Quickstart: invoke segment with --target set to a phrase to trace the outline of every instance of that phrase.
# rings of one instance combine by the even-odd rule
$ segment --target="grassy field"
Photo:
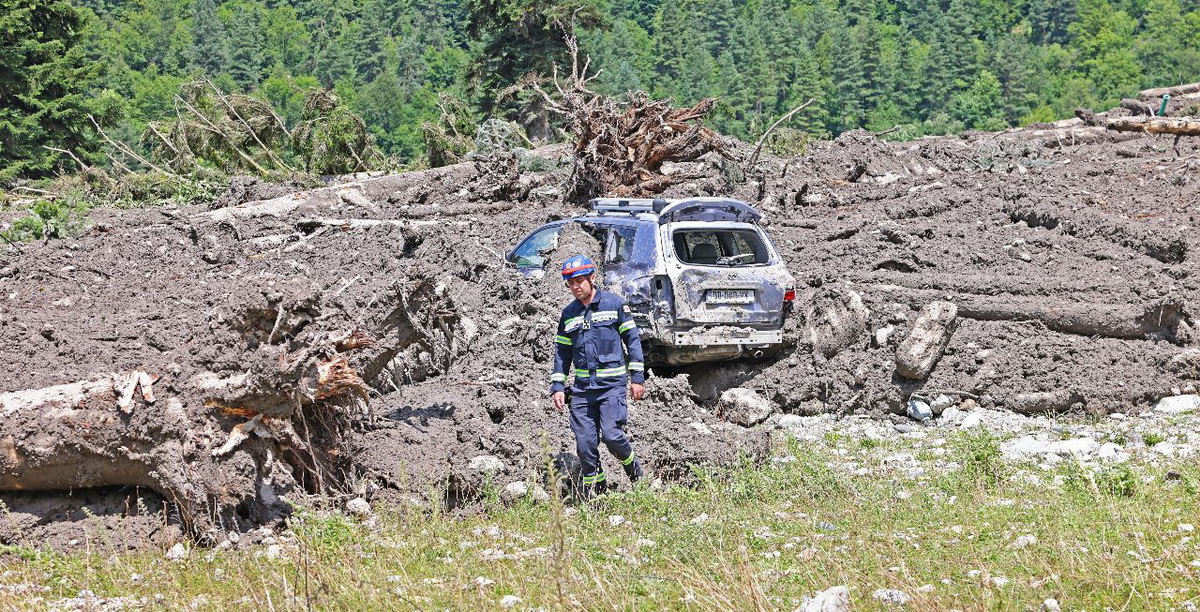
[[[886,609],[873,595],[875,589],[898,589],[910,595],[909,610],[1036,610],[1046,598],[1055,597],[1065,610],[1181,610],[1200,603],[1200,544],[1189,527],[1200,523],[1200,471],[1194,462],[1155,467],[1121,465],[1096,472],[1069,461],[1055,472],[1024,468],[1002,462],[994,435],[976,433],[951,436],[937,457],[906,442],[846,441],[832,435],[816,442],[784,441],[767,464],[698,475],[696,485],[620,492],[577,509],[555,502],[506,506],[490,495],[476,515],[449,515],[427,510],[384,510],[366,523],[338,513],[304,510],[278,542],[239,550],[194,549],[182,560],[166,561],[162,551],[115,555],[101,551],[69,555],[26,549],[0,548],[0,609],[44,609],[52,605],[115,605],[168,609],[351,610],[374,609],[610,609],[793,610],[812,593],[837,585],[849,586],[853,610]],[[80,592],[95,593],[89,604]]]

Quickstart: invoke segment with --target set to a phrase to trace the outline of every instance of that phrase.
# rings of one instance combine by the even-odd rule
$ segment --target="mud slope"
[[[545,466],[572,448],[569,430],[546,396],[553,325],[568,296],[555,279],[520,279],[499,264],[499,255],[537,225],[580,212],[561,202],[561,149],[545,149],[537,165],[502,159],[401,175],[363,179],[256,202],[232,192],[219,209],[102,211],[87,235],[8,251],[0,264],[0,354],[16,370],[0,384],[0,498],[10,510],[0,541],[67,543],[91,526],[112,525],[116,544],[157,542],[182,532],[219,542],[225,533],[277,521],[303,492],[369,496],[376,503],[414,499],[454,505],[477,494],[482,486],[539,478]],[[715,400],[732,387],[750,388],[786,412],[904,412],[909,399],[946,394],[959,403],[1028,412],[1137,410],[1198,383],[1195,326],[1200,297],[1197,275],[1200,157],[1193,143],[1143,137],[1073,144],[1029,130],[892,144],[853,132],[795,159],[764,159],[746,181],[728,185],[717,162],[680,165],[673,171],[712,178],[676,186],[670,196],[728,194],[755,203],[767,214],[770,232],[800,283],[801,305],[789,324],[790,347],[775,363],[702,366],[650,379],[648,399],[630,410],[634,447],[661,478],[688,478],[693,464],[716,466],[764,455],[770,424],[742,427],[737,406]],[[592,247],[582,235],[566,240],[555,259]],[[104,522],[80,520],[82,506],[107,508]],[[135,520],[144,510],[159,517],[157,523]]]

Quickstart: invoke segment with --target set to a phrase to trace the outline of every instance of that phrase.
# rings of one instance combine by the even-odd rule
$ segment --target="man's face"
[[[581,300],[590,297],[593,291],[592,279],[591,275],[586,275],[568,279],[565,281],[567,286],[575,298]]]

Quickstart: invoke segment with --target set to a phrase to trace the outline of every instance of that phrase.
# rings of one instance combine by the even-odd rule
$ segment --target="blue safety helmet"
[[[590,275],[594,273],[597,268],[591,259],[583,255],[574,255],[566,260],[563,265],[561,272],[564,280],[586,275]]]

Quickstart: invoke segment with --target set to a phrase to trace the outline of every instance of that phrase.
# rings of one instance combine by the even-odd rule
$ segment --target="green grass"
[[[857,476],[837,466],[841,460],[820,443],[786,442],[777,452],[797,460],[698,473],[697,485],[618,493],[576,510],[555,502],[506,507],[492,496],[479,513],[452,515],[433,510],[384,509],[371,525],[334,513],[305,510],[292,522],[293,538],[278,545],[236,550],[195,549],[184,561],[166,562],[161,551],[117,554],[95,549],[72,555],[8,547],[0,556],[0,609],[36,609],[87,589],[102,597],[142,597],[158,608],[321,610],[400,609],[497,609],[503,595],[516,595],[523,601],[514,609],[794,609],[806,595],[841,583],[850,587],[853,610],[882,609],[870,596],[878,588],[902,589],[912,596],[911,610],[1032,610],[1048,597],[1056,597],[1066,609],[1158,610],[1200,600],[1200,546],[1177,526],[1200,523],[1195,463],[1169,466],[1183,478],[1166,480],[1167,467],[1136,469],[1125,465],[1095,473],[1077,465],[1031,479],[1000,459],[997,438],[979,432],[950,438],[945,459],[959,467],[912,480],[880,463],[867,475]],[[5,586],[23,583],[48,587],[41,602],[10,592]],[[1037,537],[1033,544],[1014,546],[1022,534]]]

